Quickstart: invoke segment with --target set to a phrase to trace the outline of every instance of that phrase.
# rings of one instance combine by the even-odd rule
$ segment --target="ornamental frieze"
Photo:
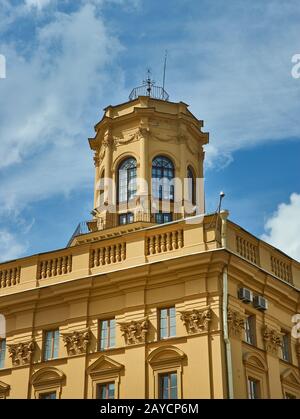
[[[64,345],[67,349],[68,355],[75,355],[85,353],[87,352],[88,347],[90,340],[90,332],[89,328],[79,331],[74,331],[70,333],[64,333],[62,334],[64,343]]]
[[[30,363],[31,357],[34,351],[35,347],[35,343],[34,339],[29,341],[15,344],[12,344],[8,345],[8,348],[9,356],[12,360],[13,367],[14,366],[19,366],[24,365]]]
[[[264,326],[262,330],[264,343],[265,343],[265,350],[275,355],[279,354],[278,353],[278,349],[282,344],[282,337],[280,333],[273,329],[267,326]]]
[[[119,323],[121,331],[125,339],[126,344],[129,345],[140,343],[145,343],[146,341],[146,337],[148,330],[149,326],[149,322],[147,317],[137,321],[132,321],[124,323]]]
[[[181,312],[181,319],[183,322],[186,328],[188,333],[191,334],[203,331],[207,331],[208,330],[209,322],[211,321],[212,317],[212,310],[208,307],[204,309],[195,309],[191,311],[187,311]]]
[[[242,332],[244,331],[245,325],[245,321],[244,316],[239,313],[239,312],[229,309],[228,312],[228,324],[229,334],[234,337],[241,338]]]

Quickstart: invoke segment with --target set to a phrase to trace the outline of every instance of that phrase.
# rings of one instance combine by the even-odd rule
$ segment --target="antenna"
[[[166,49],[165,52],[164,64],[163,77],[163,84],[162,89],[163,87],[163,92],[164,94],[165,82],[166,71],[167,59],[168,52]]]

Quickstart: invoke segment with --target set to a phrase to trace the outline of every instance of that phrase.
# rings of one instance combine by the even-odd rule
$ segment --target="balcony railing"
[[[216,216],[208,215],[200,222],[190,223],[187,218],[164,224],[130,224],[115,230],[93,231],[95,221],[87,221],[79,224],[72,237],[86,233],[76,245],[56,251],[26,257],[21,259],[0,264],[0,295],[9,294],[44,285],[49,285],[74,279],[86,277],[92,274],[103,273],[108,273],[117,269],[129,269],[136,266],[176,257],[198,253],[221,248],[221,222],[217,225],[213,222]],[[261,268],[271,276],[279,279],[300,288],[300,263],[290,258],[268,244],[256,238],[228,220],[226,232],[226,248],[249,263]]]
[[[169,96],[167,92],[163,88],[158,86],[154,86],[154,85],[150,87],[147,85],[144,85],[137,87],[132,90],[129,96],[129,100],[131,101],[136,99],[140,96],[148,96],[152,98],[167,101],[169,100]]]

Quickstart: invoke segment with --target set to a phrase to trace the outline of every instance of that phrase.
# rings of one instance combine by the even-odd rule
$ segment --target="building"
[[[0,398],[197,398],[300,398],[300,343],[292,317],[300,311],[300,263],[252,235],[228,219],[227,210],[201,216],[202,186],[196,180],[203,177],[204,146],[208,141],[208,134],[202,132],[202,122],[191,113],[185,103],[171,103],[164,91],[149,84],[146,91],[135,89],[126,103],[106,108],[102,120],[95,126],[96,136],[88,141],[94,153],[95,171],[95,200],[92,220],[79,226],[66,248],[15,260],[0,264],[0,312],[6,317],[6,338],[0,340]],[[181,197],[185,177],[189,181]],[[171,182],[174,177],[183,183]],[[138,177],[148,182],[137,182]]]

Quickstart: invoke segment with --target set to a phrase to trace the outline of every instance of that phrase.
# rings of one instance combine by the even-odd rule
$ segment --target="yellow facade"
[[[180,179],[187,177],[187,168],[191,167],[196,177],[203,177],[203,147],[208,141],[208,135],[201,131],[202,123],[191,114],[184,103],[173,103],[142,96],[134,100],[105,110],[103,118],[96,126],[96,137],[89,140],[95,163],[95,197],[93,214],[88,233],[75,235],[67,248],[0,264],[0,311],[6,318],[6,346],[0,370],[0,398],[42,398],[50,395],[54,398],[98,398],[113,392],[114,398],[157,398],[176,394],[177,398],[300,398],[300,342],[293,330],[292,316],[300,312],[300,264],[266,243],[258,239],[229,220],[227,211],[202,217],[200,211],[188,215],[177,190],[169,211],[173,221],[158,225],[152,210],[152,160],[159,155],[166,156],[174,163],[174,175]],[[111,178],[118,189],[118,166],[127,157],[135,157],[137,176],[147,180],[151,190],[140,184],[130,203],[131,222],[120,226],[120,216],[129,210],[115,198],[118,194],[105,179],[103,186],[104,197],[100,198],[99,182],[101,178]],[[253,302],[245,303],[241,298],[241,287],[268,301],[267,309],[256,308]],[[115,212],[111,211],[108,202],[115,204]]]

